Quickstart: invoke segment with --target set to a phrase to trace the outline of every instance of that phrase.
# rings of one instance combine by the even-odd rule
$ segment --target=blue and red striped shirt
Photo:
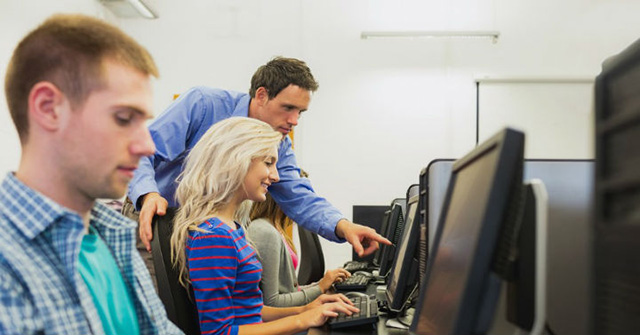
[[[255,250],[247,242],[244,230],[237,223],[235,231],[216,217],[202,223],[198,226],[208,232],[192,231],[186,245],[186,254],[189,270],[189,274],[193,289],[199,314],[201,334],[237,334],[239,325],[252,324],[262,322],[261,313],[263,305],[263,298],[259,286],[262,271],[262,267],[256,256]]]

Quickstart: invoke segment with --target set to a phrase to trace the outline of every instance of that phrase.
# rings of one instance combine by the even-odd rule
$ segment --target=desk
[[[304,334],[311,335],[408,335],[408,330],[386,327],[387,315],[380,315],[377,324],[373,325],[365,325],[354,327],[350,327],[333,330],[326,325],[322,327],[312,328],[304,333],[299,333],[298,335]],[[386,296],[385,296],[384,292],[377,292],[377,284],[372,284],[367,287],[365,293],[371,296],[374,294],[379,301],[385,301]]]
[[[376,326],[370,325],[365,325],[357,327],[345,328],[335,330],[329,329],[326,325],[320,328],[310,328],[307,333],[303,333],[301,334],[314,335],[408,335],[408,330],[385,327],[385,323],[387,319],[386,316],[380,316]]]

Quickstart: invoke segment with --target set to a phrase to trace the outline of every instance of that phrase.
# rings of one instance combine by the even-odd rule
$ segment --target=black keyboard
[[[352,273],[356,271],[368,270],[369,266],[368,262],[352,261],[350,261],[346,263],[345,262],[344,269]]]
[[[334,288],[338,291],[357,291],[366,290],[367,285],[372,277],[357,273],[339,283],[334,283]]]
[[[331,318],[328,321],[329,327],[334,329],[339,328],[356,326],[366,324],[371,324],[376,322],[378,317],[378,305],[376,299],[371,299],[367,296],[358,296],[350,298],[351,300],[360,311],[359,313],[355,313],[349,316],[340,312],[339,317]]]

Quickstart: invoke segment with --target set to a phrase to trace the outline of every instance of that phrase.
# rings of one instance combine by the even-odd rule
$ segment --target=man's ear
[[[57,130],[60,125],[61,113],[63,108],[69,108],[69,103],[64,94],[51,82],[43,81],[35,84],[30,91],[28,103],[29,123],[47,130],[52,131]]]
[[[266,88],[261,86],[256,91],[255,95],[255,99],[261,106],[265,104],[269,99],[269,97],[268,92]]]

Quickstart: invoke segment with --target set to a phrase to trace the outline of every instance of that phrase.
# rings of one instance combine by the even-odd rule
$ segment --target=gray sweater
[[[264,304],[268,306],[281,307],[301,306],[311,302],[321,294],[320,288],[316,285],[307,286],[299,290],[296,276],[292,261],[282,236],[270,222],[265,219],[257,219],[251,222],[247,230],[247,234],[252,243],[257,250],[259,259],[263,268],[262,277],[260,285],[264,298]]]

